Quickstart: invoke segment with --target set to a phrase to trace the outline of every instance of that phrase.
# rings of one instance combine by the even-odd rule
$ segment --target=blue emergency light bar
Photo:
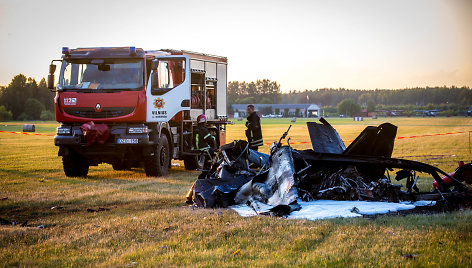
[[[67,47],[62,47],[62,54],[68,55],[69,53],[69,48]]]
[[[136,47],[132,46],[134,47],[129,47],[129,55],[133,56],[136,55]]]

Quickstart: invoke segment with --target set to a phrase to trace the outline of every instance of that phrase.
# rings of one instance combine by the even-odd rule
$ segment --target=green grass
[[[9,197],[0,203],[0,217],[21,222],[28,220],[28,227],[12,226],[0,226],[0,266],[157,266],[288,266],[450,266],[472,266],[472,212],[468,210],[434,215],[384,216],[374,219],[340,219],[313,221],[260,217],[243,218],[230,210],[193,209],[184,205],[184,196],[199,172],[187,172],[181,167],[173,168],[166,178],[147,178],[142,170],[113,171],[109,164],[91,168],[88,178],[66,178],[52,137],[0,133],[0,198]],[[404,156],[436,165],[448,172],[454,169],[458,160],[471,160],[468,145],[468,134],[452,135],[396,140],[394,157]],[[366,125],[377,125],[388,120],[399,127],[398,136],[403,136],[472,130],[472,119],[458,117],[454,118],[383,118],[361,122],[338,118],[329,120],[345,140],[353,140]],[[277,140],[290,124],[289,119],[262,119],[265,143]],[[309,141],[305,120],[298,120],[289,132],[293,142]],[[228,141],[244,137],[244,122],[236,122],[228,127]],[[39,133],[54,134],[57,122],[36,122],[36,128]],[[0,124],[0,131],[21,131],[22,122]],[[430,189],[431,179],[421,178],[421,189]],[[423,155],[447,155],[440,159],[424,160]],[[87,208],[97,209],[100,207],[111,209],[107,211],[88,213]],[[292,145],[298,149],[310,148],[310,144]],[[50,210],[52,206],[62,206],[64,209]],[[411,253],[413,258],[402,257]],[[268,152],[268,145],[261,149]],[[42,224],[47,228],[36,228]]]

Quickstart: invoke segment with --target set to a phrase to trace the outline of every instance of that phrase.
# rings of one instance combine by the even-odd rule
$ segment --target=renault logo
[[[100,104],[98,102],[95,107],[95,111],[97,112],[101,112],[102,108]]]

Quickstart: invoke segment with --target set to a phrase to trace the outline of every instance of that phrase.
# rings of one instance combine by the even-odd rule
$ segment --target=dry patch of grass
[[[167,178],[147,178],[142,170],[115,171],[108,165],[92,167],[88,178],[66,178],[51,137],[19,135],[0,133],[0,198],[9,197],[0,203],[0,217],[21,223],[28,221],[26,227],[14,226],[0,226],[0,266],[82,266],[86,265],[117,266],[135,265],[140,266],[170,265],[195,266],[386,266],[472,266],[472,243],[471,210],[432,215],[387,216],[370,219],[342,219],[311,221],[261,217],[242,218],[230,210],[194,209],[184,206],[184,196],[199,172],[187,172],[182,168],[173,168]],[[466,134],[400,140],[396,141],[395,156],[406,156],[453,154],[457,156],[424,161],[449,171],[453,170],[457,160],[470,159],[467,146],[468,138]],[[472,130],[472,120],[461,118],[414,119],[391,119],[399,128],[399,136]],[[355,123],[347,119],[336,119],[331,121],[344,140],[353,139],[368,124],[377,125],[385,120],[380,119]],[[277,140],[289,124],[289,120],[275,119],[263,119],[264,138],[266,142]],[[308,134],[303,120],[299,120],[291,130],[292,141],[309,141]],[[228,140],[244,138],[244,122],[238,122],[228,128]],[[44,123],[44,133],[53,133],[57,123]],[[22,125],[4,127],[1,123],[0,130],[9,130]],[[424,179],[422,187],[429,187],[431,182]],[[300,150],[310,145],[293,145]],[[99,210],[106,209],[98,212],[87,212],[87,209]],[[62,209],[50,209],[55,206]]]

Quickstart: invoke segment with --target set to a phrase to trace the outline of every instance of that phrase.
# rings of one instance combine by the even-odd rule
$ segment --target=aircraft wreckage
[[[301,208],[297,200],[308,201],[321,199],[328,200],[356,200],[393,202],[426,200],[451,201],[458,202],[471,199],[472,195],[471,189],[465,184],[472,184],[472,163],[460,166],[455,172],[448,174],[434,166],[419,162],[401,159],[391,158],[397,131],[397,127],[389,123],[366,127],[354,141],[346,148],[338,133],[325,119],[320,118],[321,124],[314,122],[307,123],[309,133],[313,149],[297,150],[291,147],[288,139],[286,146],[281,143],[287,137],[290,127],[279,140],[271,145],[269,155],[248,149],[248,142],[240,140],[222,146],[213,161],[210,169],[202,172],[187,195],[187,203],[206,208],[222,208],[234,205],[245,204],[249,206],[258,214],[281,216],[287,215]],[[434,181],[435,190],[431,192],[420,192],[416,184],[419,178],[418,173],[429,174]],[[395,181],[405,181],[405,186],[393,184],[391,177],[395,174]]]

